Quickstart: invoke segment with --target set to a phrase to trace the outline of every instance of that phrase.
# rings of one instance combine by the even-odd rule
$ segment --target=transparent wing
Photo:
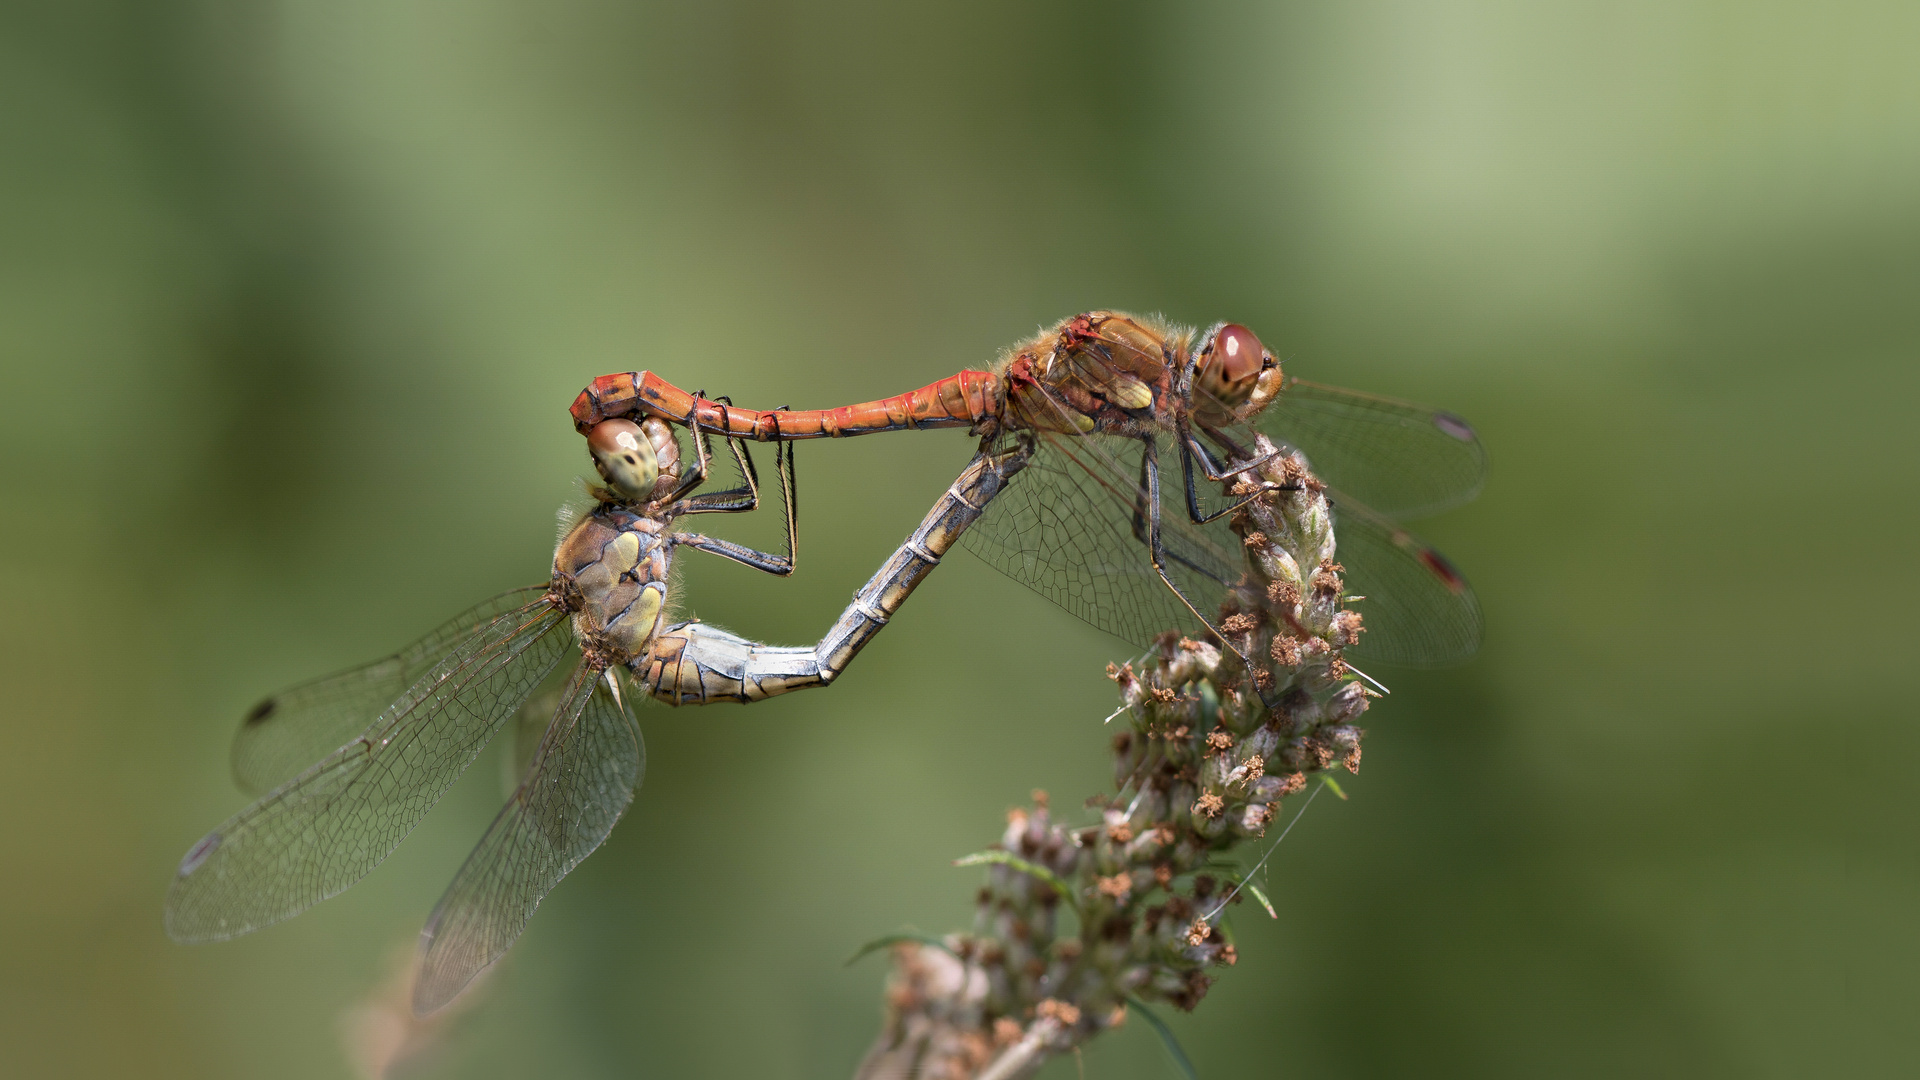
[[[627,807],[644,769],[644,750],[636,724],[609,680],[615,676],[581,665],[570,682],[527,775],[461,869],[422,933],[422,968],[415,990],[414,1008],[421,1015],[444,1006],[482,970],[501,957],[521,933],[541,901],[569,871],[600,845]]]
[[[1289,378],[1274,402],[1255,419],[1256,426],[1277,441],[1298,448],[1307,455],[1315,472],[1330,484],[1352,493],[1381,515],[1397,520],[1426,516],[1469,501],[1479,493],[1487,470],[1484,449],[1467,421],[1453,414],[1425,406]]]
[[[367,664],[303,683],[270,696],[254,707],[243,721],[232,747],[232,768],[240,788],[256,795],[274,789],[361,734],[390,704],[471,635],[501,615],[518,609],[538,598],[545,586],[517,589],[492,598],[451,619],[394,654]]]
[[[1034,459],[1012,480],[979,522],[962,535],[962,544],[992,566],[1093,625],[1142,648],[1170,628],[1203,635],[1206,631],[1153,569],[1145,522],[1136,516],[1147,505],[1138,466],[1143,449],[1138,441],[1098,435],[1076,437],[1042,432]],[[1170,477],[1163,459],[1161,500],[1175,511],[1161,513],[1162,542],[1166,550],[1168,574],[1204,616],[1214,619],[1227,588],[1244,574],[1244,564],[1236,537],[1222,525],[1199,528],[1188,520],[1178,496],[1179,472],[1176,458]]]
[[[556,686],[554,679],[549,678],[547,687],[532,694],[516,713],[508,728],[512,740],[508,753],[501,758],[501,798],[509,797],[518,789],[530,768],[553,717],[558,710],[571,678],[570,674]]]
[[[1349,496],[1335,490],[1329,492],[1334,517],[1337,559],[1343,566],[1346,592],[1365,598],[1352,605],[1363,617],[1364,631],[1358,644],[1347,651],[1356,660],[1425,667],[1459,663],[1471,657],[1479,648],[1483,624],[1477,600],[1465,580],[1438,551]]]
[[[166,926],[173,939],[188,943],[225,939],[277,922],[349,887],[393,851],[572,644],[565,614],[539,601],[478,626],[396,700],[359,736],[208,834],[182,860],[167,900]]]

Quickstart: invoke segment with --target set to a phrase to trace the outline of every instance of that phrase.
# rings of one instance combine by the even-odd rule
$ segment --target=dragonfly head
[[[594,425],[587,433],[588,447],[597,469],[612,494],[621,501],[639,503],[653,500],[663,479],[670,484],[677,479],[679,470],[679,448],[669,426],[656,418],[650,418],[642,425],[623,419],[609,419]]]
[[[1220,407],[1226,413],[1238,413],[1243,405],[1251,404],[1254,412],[1264,407],[1278,391],[1281,380],[1281,365],[1246,326],[1228,323],[1219,326],[1210,334],[1203,346],[1196,369],[1194,395],[1196,408]]]

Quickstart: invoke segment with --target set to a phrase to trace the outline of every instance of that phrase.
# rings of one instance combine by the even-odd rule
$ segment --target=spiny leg
[[[719,547],[703,549],[700,543],[688,542],[688,546],[696,547],[782,575],[791,573],[797,561],[797,506],[795,452],[790,443],[776,443],[776,471],[782,494],[783,523],[787,550],[783,558],[738,545],[693,534],[682,534]],[[726,441],[747,482],[747,488],[727,492],[708,493],[692,496],[672,506],[666,513],[675,517],[685,514],[746,512],[758,508],[760,498],[757,475],[749,449],[741,439],[729,437]],[[748,491],[747,499],[739,498],[739,490]],[[759,560],[749,561],[741,555],[757,556]],[[781,565],[785,569],[770,569]]]
[[[1198,460],[1207,479],[1213,482],[1220,482],[1245,473],[1269,462],[1280,455],[1277,451],[1228,469],[1193,435],[1186,417],[1182,416],[1175,421],[1179,432],[1186,502],[1189,518],[1197,524],[1206,524],[1235,512],[1268,491],[1297,490],[1297,486],[1280,486],[1261,481],[1253,492],[1224,508],[1209,514],[1200,507],[1194,473],[1194,461]],[[1208,432],[1225,443],[1230,442],[1218,433]]]
[[[1141,437],[1142,451],[1141,485],[1136,497],[1134,524],[1136,537],[1144,539],[1148,547],[1152,566],[1164,584],[1209,632],[1237,656],[1249,672],[1255,670],[1251,660],[1209,619],[1198,609],[1167,573],[1166,566],[1169,557],[1161,537],[1161,507],[1157,447],[1151,435]],[[1146,536],[1139,537],[1144,526]]]
[[[704,434],[697,420],[697,402],[705,395],[703,390],[695,395],[696,406],[690,407],[686,416],[677,421],[689,430],[693,440],[696,460],[694,467],[683,473],[679,483],[662,501],[670,505],[684,498],[706,481],[710,462],[710,458]]]
[[[671,540],[675,545],[689,547],[710,553],[777,576],[788,576],[794,571],[793,555],[782,556],[764,552],[733,542],[696,533],[674,533]]]

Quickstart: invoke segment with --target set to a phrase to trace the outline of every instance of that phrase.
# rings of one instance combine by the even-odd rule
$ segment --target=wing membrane
[[[232,743],[232,763],[235,777],[241,788],[256,795],[279,786],[361,734],[384,710],[470,636],[502,614],[522,607],[539,597],[541,586],[505,592],[451,619],[397,652],[374,662],[303,683],[266,698],[249,713]]]
[[[1129,454],[1136,464],[1142,451],[1139,442],[1097,435],[1077,437],[1040,432],[1040,446],[1029,465],[1013,479],[980,521],[962,535],[961,543],[984,561],[1084,620],[1135,645],[1145,647],[1161,632],[1176,628],[1203,635],[1205,629],[1153,569],[1144,520],[1136,520],[1136,507],[1146,506],[1138,465],[1123,464]],[[1163,467],[1161,496],[1175,511],[1160,514],[1168,574],[1202,613],[1213,619],[1227,588],[1245,572],[1236,538],[1222,526],[1197,527],[1189,521],[1177,497],[1166,490],[1167,474]]]
[[[166,922],[169,935],[182,942],[221,940],[279,921],[349,887],[392,852],[552,668],[572,642],[565,615],[545,604],[538,602],[497,616],[473,630],[398,698],[362,734],[211,832],[184,857],[168,896]]]
[[[1304,451],[1316,473],[1332,485],[1352,493],[1378,513],[1396,521],[1425,516],[1471,501],[1480,491],[1486,472],[1485,451],[1471,427],[1459,416],[1425,406],[1290,378],[1276,400],[1256,418],[1255,425],[1275,439]]]
[[[415,993],[415,1011],[425,1014],[446,1004],[482,970],[502,956],[521,933],[542,900],[569,871],[600,845],[627,808],[644,769],[644,751],[635,722],[607,680],[613,676],[582,666],[574,674],[525,778],[461,869],[422,933],[423,962]]]
[[[1359,643],[1347,650],[1356,660],[1425,667],[1455,664],[1470,658],[1479,648],[1482,632],[1481,612],[1472,590],[1444,556],[1412,534],[1335,489],[1329,493],[1334,515],[1336,546],[1347,592],[1366,598],[1352,608],[1362,614],[1365,628]]]

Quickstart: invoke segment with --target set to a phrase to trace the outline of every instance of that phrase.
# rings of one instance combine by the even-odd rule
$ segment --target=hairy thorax
[[[608,663],[622,663],[644,652],[662,620],[671,551],[660,522],[615,505],[602,504],[578,523],[557,546],[553,569],[553,591],[573,613],[574,626],[584,653],[601,653]]]

